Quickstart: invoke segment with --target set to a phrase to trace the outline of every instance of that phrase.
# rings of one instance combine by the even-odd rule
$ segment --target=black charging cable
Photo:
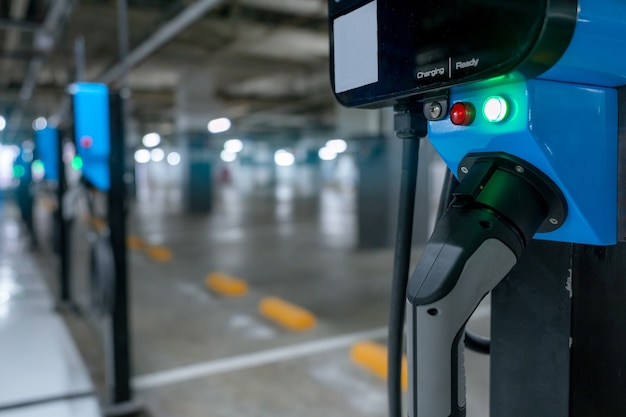
[[[394,128],[398,137],[403,140],[402,166],[398,214],[396,232],[388,334],[388,399],[389,413],[390,417],[402,417],[402,389],[401,382],[406,296],[406,291],[409,275],[416,190],[420,139],[426,136],[426,120],[423,114],[421,103],[411,105],[399,105],[395,106]]]
[[[399,105],[395,106],[394,126],[396,134],[403,142],[400,190],[395,244],[394,261],[390,305],[388,337],[388,405],[390,417],[402,417],[402,361],[404,350],[404,326],[406,302],[406,289],[409,277],[416,192],[420,141],[427,133],[427,123],[421,103],[410,105]],[[458,182],[452,173],[448,172],[445,179],[438,210],[438,219],[449,206]],[[466,330],[466,345],[469,349],[482,353],[489,353],[490,340]]]

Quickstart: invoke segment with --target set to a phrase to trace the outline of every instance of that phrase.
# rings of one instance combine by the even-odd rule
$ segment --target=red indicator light
[[[82,148],[87,149],[91,148],[93,144],[93,139],[89,136],[83,136],[80,140],[80,144]]]
[[[452,107],[450,111],[450,118],[451,122],[455,125],[465,126],[470,125],[474,121],[475,115],[475,108],[471,103],[457,102]]]

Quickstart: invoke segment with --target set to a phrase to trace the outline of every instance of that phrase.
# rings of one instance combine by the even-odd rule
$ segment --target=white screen
[[[378,30],[377,19],[377,0],[375,0],[354,11],[338,18],[333,22],[334,44],[335,93],[339,93],[370,84],[378,82],[378,43],[377,34]]]

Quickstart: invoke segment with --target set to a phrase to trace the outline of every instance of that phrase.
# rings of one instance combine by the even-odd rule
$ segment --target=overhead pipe
[[[38,79],[46,57],[52,49],[55,41],[54,36],[54,31],[58,29],[59,23],[63,17],[73,5],[71,0],[58,0],[52,3],[51,8],[46,16],[41,28],[35,35],[35,41],[36,47],[43,49],[43,54],[31,60],[24,79],[20,93],[20,98],[25,101],[30,99]]]
[[[27,52],[0,52],[0,59],[6,60],[27,61],[35,57],[37,53]]]
[[[21,20],[12,18],[13,19],[0,19],[0,29],[7,30],[15,30],[25,32],[34,32],[38,31],[41,27],[38,23],[35,23]]]
[[[137,47],[129,53],[123,61],[117,63],[103,74],[98,77],[97,81],[103,83],[109,84],[117,80],[124,75],[125,70],[132,68],[144,60],[170,41],[185,29],[198,20],[203,17],[205,13],[223,0],[199,0],[188,6],[181,12],[172,19],[163,25]]]
[[[55,38],[54,32],[59,29],[59,24],[64,15],[69,13],[76,0],[58,0],[51,3],[51,7],[44,21],[35,33],[35,47],[40,49],[41,54],[32,58],[29,64],[19,93],[19,97],[22,102],[22,106],[18,107],[12,112],[8,125],[11,128],[13,136],[17,134],[24,115],[23,105],[30,100],[46,58],[54,46]]]
[[[151,55],[157,50],[169,42],[181,32],[201,18],[212,8],[222,2],[222,0],[199,0],[188,6],[176,16],[164,24],[138,46],[127,54],[125,58],[121,60],[98,77],[95,81],[107,84],[113,83],[123,77],[128,71]],[[64,98],[57,113],[50,118],[49,123],[53,126],[60,124],[64,116],[69,110],[69,100]]]
[[[28,3],[27,0],[16,0],[10,4],[9,16],[13,22],[17,22],[23,19],[26,15]],[[12,29],[5,34],[3,41],[3,50],[8,53],[12,52],[19,46],[19,31]],[[6,74],[8,63],[6,62],[2,65],[0,73]],[[0,84],[4,83],[0,80]]]

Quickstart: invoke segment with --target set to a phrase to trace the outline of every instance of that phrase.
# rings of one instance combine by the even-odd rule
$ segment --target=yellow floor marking
[[[140,237],[135,235],[129,235],[126,240],[127,248],[133,250],[138,250],[143,249],[146,245],[145,241]]]
[[[259,304],[259,312],[265,317],[291,330],[300,331],[308,330],[316,325],[316,317],[310,312],[302,308],[276,297],[266,297],[261,300]]]
[[[376,343],[368,341],[363,341],[355,344],[351,347],[350,354],[352,361],[373,373],[382,379],[387,380],[388,375],[387,350],[386,346]],[[406,355],[402,360],[401,382],[403,391],[408,388],[408,372]]]
[[[248,286],[246,282],[242,280],[221,272],[215,272],[208,274],[205,281],[207,288],[222,295],[234,297],[245,295],[248,291]]]
[[[160,262],[166,262],[170,261],[173,257],[171,250],[163,246],[147,246],[144,250],[145,254],[151,259]]]

